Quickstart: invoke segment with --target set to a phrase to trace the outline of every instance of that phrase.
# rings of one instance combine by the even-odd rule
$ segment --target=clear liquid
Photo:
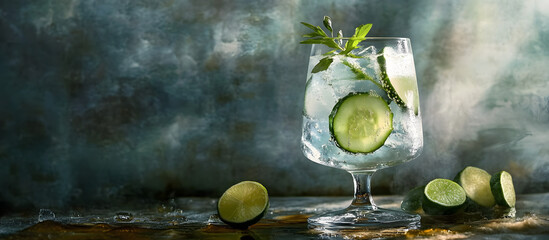
[[[311,70],[323,56],[311,56],[309,63],[309,72],[305,94],[305,102],[303,114],[302,143],[302,150],[305,156],[315,162],[325,165],[352,171],[361,170],[373,170],[393,166],[411,160],[420,154],[423,144],[421,114],[415,114],[413,108],[403,108],[387,97],[387,93],[369,80],[357,80],[350,68],[342,63],[342,58],[336,57],[328,70],[312,74]],[[329,116],[337,102],[342,98],[353,92],[367,92],[379,95],[388,102],[393,115],[393,130],[381,148],[369,153],[351,153],[338,147],[332,137],[329,127]],[[359,65],[375,81],[380,83],[380,72],[377,60],[377,55],[372,54],[359,58],[346,58],[349,62]],[[401,55],[398,63],[399,81],[408,81],[417,89],[413,59],[411,54]]]

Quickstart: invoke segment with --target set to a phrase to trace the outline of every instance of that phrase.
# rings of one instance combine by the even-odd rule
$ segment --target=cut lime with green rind
[[[382,146],[393,130],[393,115],[387,103],[378,95],[369,93],[360,92],[358,93],[351,93],[339,100],[332,110],[329,119],[329,127],[333,138],[339,147],[344,150],[354,153],[370,153],[376,150]]]
[[[424,193],[424,190],[425,186],[421,186],[412,189],[405,195],[401,204],[401,209],[404,211],[411,213],[421,213],[422,211],[422,201]]]
[[[490,180],[491,191],[496,203],[501,206],[510,208],[515,207],[516,201],[516,196],[511,174],[505,171],[501,171],[493,175]]]
[[[460,185],[453,181],[446,179],[442,179],[438,178],[431,181],[425,186],[422,204],[422,207],[425,213],[432,215],[443,215],[452,214],[458,211],[463,205],[467,199],[466,194],[464,190]]]
[[[245,229],[259,221],[265,214],[269,206],[269,201],[267,189],[259,183],[254,181],[244,181],[230,187],[230,188],[226,190],[220,198],[217,205],[217,211],[221,220],[232,227],[241,229]]]
[[[384,47],[377,58],[380,69],[382,86],[390,98],[403,108],[409,108],[413,109],[415,115],[419,115],[419,96],[417,82],[415,78],[415,74],[411,75],[394,74],[393,68],[390,64],[390,62],[398,62],[391,59],[396,57],[396,53],[391,47]],[[394,66],[394,68],[398,68],[398,66]]]
[[[454,181],[461,185],[464,190],[465,190],[467,197],[471,199],[475,203],[483,207],[488,208],[495,206],[495,200],[491,192],[490,181],[491,175],[484,170],[476,167],[468,166],[458,173],[455,178]]]

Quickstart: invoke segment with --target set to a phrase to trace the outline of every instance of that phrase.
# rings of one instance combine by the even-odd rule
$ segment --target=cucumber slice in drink
[[[480,206],[488,208],[495,205],[494,195],[493,197],[490,186],[490,181],[491,175],[484,170],[476,167],[468,166],[458,173],[454,180],[456,182],[462,186],[465,191],[467,196],[474,202]]]
[[[268,193],[265,187],[258,182],[250,181],[244,181],[232,186],[224,192],[218,202],[217,209],[218,214],[221,220],[232,227],[241,229],[245,229],[259,221],[266,214],[269,204]]]
[[[506,171],[502,171],[493,175],[490,180],[491,191],[494,197],[496,202],[498,205],[511,208],[515,206],[516,201],[516,197],[514,187],[512,180],[512,176]]]
[[[421,213],[422,209],[422,200],[424,192],[425,186],[422,186],[411,189],[405,196],[401,204],[401,209],[404,211],[412,213]]]
[[[419,109],[419,96],[417,82],[415,78],[415,74],[398,72],[402,71],[402,67],[397,63],[409,64],[398,54],[390,47],[384,47],[377,58],[380,67],[382,84],[389,97],[399,105],[404,108],[409,108],[413,109],[415,115],[418,115]],[[412,65],[407,67],[413,67],[413,63]]]
[[[329,117],[330,131],[339,148],[354,153],[370,153],[378,149],[383,145],[393,129],[392,123],[393,115],[387,103],[378,95],[367,93],[351,93],[338,101]]]
[[[453,181],[446,179],[434,179],[425,186],[423,199],[422,206],[425,213],[432,215],[445,215],[454,213],[458,211],[463,205],[466,201],[466,194],[464,190],[460,185]]]

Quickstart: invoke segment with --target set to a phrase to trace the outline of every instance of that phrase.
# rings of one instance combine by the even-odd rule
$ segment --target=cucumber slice
[[[266,188],[258,182],[250,181],[244,181],[230,187],[230,188],[225,191],[218,201],[217,210],[219,216],[222,221],[232,227],[241,229],[245,229],[259,221],[265,214],[269,206],[268,194]]]
[[[413,63],[411,66],[405,66],[411,64],[409,62],[405,62],[400,55],[396,53],[391,47],[384,47],[377,58],[380,67],[382,84],[389,97],[399,105],[400,107],[413,109],[415,115],[418,115],[419,111],[419,96],[416,78],[415,77],[415,73],[399,73],[403,67],[413,67]]]
[[[425,186],[423,199],[422,206],[425,213],[432,215],[444,215],[451,214],[456,212],[463,206],[467,199],[466,194],[464,190],[460,185],[453,181],[446,179],[434,179]]]
[[[495,201],[490,189],[490,181],[491,175],[484,170],[476,167],[468,166],[458,173],[454,180],[455,181],[462,186],[466,193],[467,197],[477,204],[483,207],[489,208],[495,205]]]
[[[494,197],[497,204],[501,206],[512,208],[515,207],[516,197],[514,187],[512,180],[512,176],[506,171],[502,171],[493,175],[490,180],[491,191]]]
[[[387,103],[378,95],[367,93],[351,93],[338,101],[329,117],[329,125],[330,131],[338,147],[353,153],[370,153],[378,149],[383,145],[393,129],[392,123],[393,115]]]
[[[421,213],[422,211],[422,200],[424,192],[425,186],[422,186],[411,189],[405,196],[401,204],[401,209],[404,211],[412,213]]]

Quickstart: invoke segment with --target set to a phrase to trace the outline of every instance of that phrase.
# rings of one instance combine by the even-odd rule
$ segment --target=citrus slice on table
[[[423,200],[422,205],[424,212],[431,215],[440,215],[451,214],[457,212],[464,204],[466,200],[466,194],[464,190],[460,185],[453,181],[446,179],[439,179],[441,178],[430,181],[425,187]]]
[[[491,175],[484,170],[476,167],[468,166],[458,173],[454,180],[455,181],[462,186],[466,193],[467,197],[471,199],[475,203],[483,207],[487,208],[491,207],[495,205],[495,201],[491,191],[490,182]]]
[[[422,211],[422,202],[425,186],[421,186],[414,188],[411,190],[405,195],[401,204],[401,209],[404,211],[412,213],[421,213]]]
[[[502,171],[493,175],[490,180],[491,190],[497,204],[501,206],[508,207],[515,207],[516,201],[516,197],[513,183],[511,175],[507,171]]]
[[[339,147],[350,152],[357,153],[369,153],[375,151],[383,145],[393,129],[392,121],[394,116],[387,103],[378,95],[367,93],[352,93],[340,99],[333,109],[329,117],[330,131],[336,142]]]
[[[230,187],[230,188],[226,190],[220,198],[217,205],[217,211],[220,218],[223,222],[233,227],[244,229],[258,222],[265,214],[269,206],[269,202],[267,189],[264,186],[257,182],[251,181],[244,181]]]

